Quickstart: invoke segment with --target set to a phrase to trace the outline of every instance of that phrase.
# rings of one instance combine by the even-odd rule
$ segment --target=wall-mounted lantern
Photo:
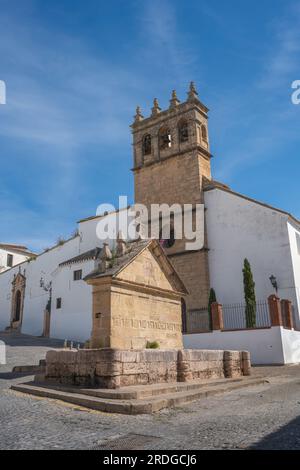
[[[270,281],[272,286],[276,291],[277,294],[278,291],[278,285],[276,277],[273,275],[272,274],[269,278]]]

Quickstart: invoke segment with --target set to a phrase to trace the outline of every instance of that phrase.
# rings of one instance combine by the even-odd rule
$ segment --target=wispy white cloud
[[[294,73],[298,76],[299,70],[300,42],[300,8],[299,3],[291,3],[287,9],[286,16],[273,22],[274,37],[264,62],[263,73],[259,86],[265,89],[272,90],[277,89],[285,85],[287,81],[292,82]]]
[[[186,91],[189,80],[196,80],[200,77],[202,69],[198,61],[198,56],[201,55],[201,45],[197,44],[197,55],[195,55],[194,44],[191,43],[188,31],[182,32],[180,22],[180,15],[173,2],[169,0],[146,0],[138,10],[137,21],[139,25],[137,51],[137,60],[139,64],[139,69],[147,69],[144,79],[148,77],[145,81],[151,94],[157,94],[153,85],[155,82],[157,88],[161,88],[170,92],[172,88]]]
[[[300,50],[300,11],[299,4],[287,4],[285,17],[270,21],[269,28],[271,36],[268,47],[262,47],[260,61],[262,65],[258,76],[242,90],[234,90],[224,96],[220,97],[219,108],[219,116],[216,128],[220,130],[225,148],[215,172],[216,178],[234,181],[237,175],[250,168],[278,158],[282,158],[287,142],[291,144],[299,140],[299,110],[291,104],[291,83],[299,74]],[[226,148],[226,138],[231,135],[230,142],[233,148]],[[237,139],[234,143],[234,135],[237,131]],[[227,119],[229,109],[231,119]]]
[[[31,248],[40,247],[54,237],[54,229],[60,234],[69,227],[70,214],[66,212],[72,208],[75,221],[78,216],[74,204],[74,195],[87,192],[94,188],[86,188],[82,175],[82,169],[86,163],[85,156],[88,149],[94,154],[98,148],[95,170],[100,172],[101,164],[116,166],[111,160],[111,155],[119,151],[121,158],[130,152],[130,133],[128,128],[137,100],[149,99],[149,91],[161,86],[163,75],[169,88],[186,81],[187,72],[193,64],[193,55],[184,45],[178,26],[178,20],[172,2],[155,0],[135,5],[137,36],[142,40],[135,42],[136,47],[133,52],[128,44],[128,57],[118,61],[109,59],[104,46],[92,51],[84,38],[57,30],[46,29],[34,19],[35,15],[24,16],[3,14],[0,18],[1,39],[0,44],[0,54],[7,85],[7,105],[0,108],[0,141],[10,142],[12,146],[24,146],[24,154],[16,152],[14,165],[19,168],[23,166],[34,171],[36,183],[29,186],[31,203],[26,198],[14,199],[13,194],[16,189],[4,181],[3,190],[8,191],[0,206],[2,225],[0,237],[16,239],[14,232],[18,234],[17,241],[32,238]],[[34,12],[34,2],[30,7]],[[163,65],[165,73],[160,70]]]

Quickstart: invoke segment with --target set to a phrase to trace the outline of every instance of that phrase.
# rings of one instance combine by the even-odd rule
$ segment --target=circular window
[[[174,229],[171,229],[170,232],[170,237],[167,239],[162,237],[162,232],[161,230],[160,240],[159,238],[160,243],[163,248],[171,248],[175,243],[175,234]]]

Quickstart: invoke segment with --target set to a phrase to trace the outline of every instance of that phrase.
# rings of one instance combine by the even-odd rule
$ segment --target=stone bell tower
[[[209,137],[208,139],[208,108],[200,101],[193,82],[191,82],[186,101],[181,103],[173,90],[169,108],[165,110],[160,109],[157,99],[154,100],[151,116],[144,119],[138,106],[132,127],[133,138],[135,190],[135,202],[146,205],[150,211],[150,204],[190,204],[195,205],[203,202],[203,180],[211,180]],[[206,243],[201,250],[186,251],[185,246],[185,240],[169,240],[164,241],[164,246],[169,257],[183,281],[189,292],[186,302],[187,311],[195,311],[207,306],[209,293],[208,257]]]

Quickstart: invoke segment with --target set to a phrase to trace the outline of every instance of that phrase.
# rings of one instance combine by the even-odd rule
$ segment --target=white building
[[[269,279],[272,275],[276,280],[278,297],[292,301],[294,328],[290,329],[283,326],[268,326],[253,328],[239,327],[234,329],[234,324],[217,331],[188,334],[184,336],[184,344],[186,348],[205,349],[244,349],[250,351],[252,364],[285,364],[300,363],[300,222],[290,214],[286,212],[232,191],[224,185],[212,182],[204,190],[209,258],[209,268],[211,285],[215,290],[218,302],[223,305],[223,316],[231,323],[233,315],[241,313],[244,294],[242,272],[245,257],[250,261],[255,283],[256,298],[262,307],[263,313],[268,314],[267,298],[274,290]]]
[[[3,272],[20,263],[35,256],[35,254],[30,252],[25,246],[21,245],[4,243],[0,243],[0,273]]]
[[[192,213],[196,204],[204,202],[207,239],[204,247],[190,252],[185,251],[183,240],[177,240],[173,233],[164,245],[166,252],[189,291],[186,301],[182,301],[184,319],[186,312],[192,318],[198,315],[202,305],[207,309],[210,287],[215,290],[218,302],[224,305],[244,302],[244,295],[242,271],[245,257],[250,262],[254,278],[257,300],[265,303],[276,285],[278,297],[291,301],[295,325],[294,329],[287,330],[280,326],[278,330],[258,323],[255,328],[246,331],[242,323],[238,330],[186,335],[184,345],[196,348],[249,349],[256,362],[271,363],[300,362],[300,322],[300,222],[286,212],[234,192],[225,185],[212,181],[210,162],[211,155],[208,134],[208,109],[200,102],[195,86],[191,83],[187,101],[181,103],[173,91],[169,109],[161,111],[156,99],[150,117],[144,118],[139,107],[132,127],[136,202],[147,205],[167,203],[192,204]],[[119,212],[97,217],[90,217],[79,222],[77,235],[33,258],[27,256],[20,247],[14,250],[6,245],[0,245],[0,265],[5,266],[0,275],[0,330],[10,327],[31,335],[50,335],[57,338],[84,341],[90,338],[92,319],[92,300],[91,289],[82,279],[95,268],[100,251],[102,241],[97,235],[98,222],[118,218],[117,232],[127,218],[133,219],[126,208]],[[13,262],[8,259],[7,254],[14,255]],[[9,263],[14,266],[7,270]]]
[[[292,300],[296,325],[300,330],[300,223],[288,213],[233,192],[226,186],[212,182],[206,186],[205,193],[206,220],[209,254],[209,270],[211,286],[215,289],[218,302],[225,304],[243,301],[242,267],[245,256],[250,261],[256,286],[257,299],[265,301],[273,290],[269,279],[272,274],[277,278],[279,297]],[[90,217],[79,222],[77,235],[37,256],[13,267],[0,275],[0,331],[11,325],[13,313],[12,284],[18,272],[26,278],[26,283],[22,316],[17,326],[23,333],[39,336],[45,334],[45,311],[50,295],[50,286],[52,299],[50,325],[50,336],[57,338],[84,341],[90,337],[92,321],[92,301],[91,288],[82,279],[94,269],[102,244],[96,233],[97,223],[117,216],[113,213],[106,216]],[[231,343],[236,347],[249,349],[256,344],[255,339],[270,336],[276,343],[271,348],[269,342],[264,361],[270,362],[268,355],[272,354],[277,363],[279,354],[275,355],[274,351],[278,348],[278,335],[262,330],[245,340],[245,333],[237,332],[218,336],[218,341],[208,333],[184,336],[186,345],[203,348],[229,347]],[[131,220],[127,210],[118,212],[118,226],[122,226],[122,221]]]
[[[293,216],[286,212],[232,191],[228,187],[211,182],[204,191],[209,255],[209,267],[211,286],[215,289],[218,302],[225,304],[241,302],[244,296],[242,273],[244,259],[247,258],[250,262],[255,283],[256,296],[258,300],[265,300],[274,291],[270,281],[271,275],[276,278],[278,289],[277,294],[280,298],[291,300],[294,308],[296,326],[300,331],[300,223]]]
[[[113,217],[117,217],[119,229],[127,218],[127,210],[105,216],[93,217],[78,222],[78,234],[70,239],[53,247],[32,259],[25,261],[0,274],[0,331],[12,326],[23,333],[38,336],[50,334],[53,338],[69,339],[83,341],[90,339],[92,320],[92,301],[91,288],[82,279],[94,269],[102,244],[96,233],[97,224],[101,220],[108,220]],[[21,295],[18,305],[14,301],[14,287],[13,282],[20,277],[23,281],[20,289]],[[46,308],[51,294],[51,310],[50,325],[48,325]],[[112,249],[115,242],[110,241]]]

